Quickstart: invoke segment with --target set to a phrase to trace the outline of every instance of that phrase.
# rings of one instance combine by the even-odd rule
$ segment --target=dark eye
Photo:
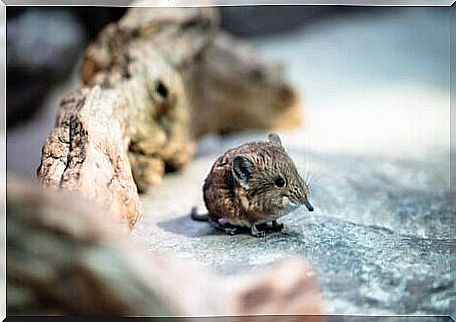
[[[285,181],[282,177],[278,176],[280,177],[277,177],[275,181],[275,185],[280,188],[285,186]]]

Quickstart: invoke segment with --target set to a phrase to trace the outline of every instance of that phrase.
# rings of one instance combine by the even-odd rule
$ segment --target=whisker
[[[322,178],[321,174],[313,170],[316,168],[314,163],[308,162],[310,163],[304,163],[306,164],[300,166],[298,171],[306,186],[309,191],[309,192],[313,193],[315,189],[322,185]]]
[[[312,172],[313,174],[312,167],[313,169],[313,164],[309,163],[305,163],[305,166],[300,166],[300,168],[298,171],[303,180],[305,184],[308,188],[312,185],[313,177]]]

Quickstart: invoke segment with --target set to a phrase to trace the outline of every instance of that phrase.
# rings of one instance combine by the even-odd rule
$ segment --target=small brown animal
[[[205,180],[203,187],[204,201],[209,213],[205,215],[197,214],[195,207],[192,211],[191,217],[198,221],[208,220],[216,227],[230,234],[234,234],[241,228],[250,228],[252,236],[261,237],[265,236],[265,231],[257,229],[271,221],[270,230],[279,231],[283,228],[283,224],[278,224],[276,220],[303,205],[310,211],[314,210],[309,201],[309,193],[308,186],[299,174],[293,161],[283,148],[280,138],[277,134],[270,133],[267,142],[251,142],[229,150],[217,159]]]

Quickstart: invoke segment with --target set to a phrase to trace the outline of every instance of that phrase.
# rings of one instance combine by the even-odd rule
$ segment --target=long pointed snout
[[[305,201],[304,199],[304,204],[308,210],[310,212],[314,211],[314,208],[307,199]]]

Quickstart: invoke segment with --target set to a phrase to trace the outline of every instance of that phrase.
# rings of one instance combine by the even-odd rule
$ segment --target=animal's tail
[[[191,213],[191,218],[196,221],[208,221],[209,219],[209,218],[208,214],[198,214],[197,209],[197,207],[193,207]]]

